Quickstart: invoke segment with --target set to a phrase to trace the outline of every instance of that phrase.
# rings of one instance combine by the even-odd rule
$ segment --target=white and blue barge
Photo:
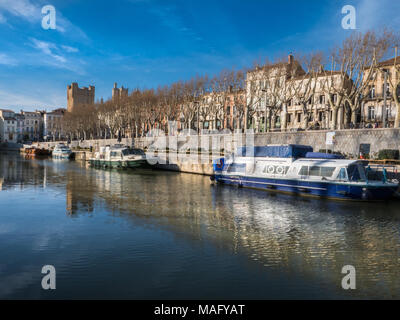
[[[311,147],[298,145],[271,145],[260,147],[247,147],[239,148],[237,152],[225,158],[215,160],[213,164],[214,174],[210,179],[221,184],[233,185],[241,187],[246,187],[286,193],[342,200],[375,201],[393,199],[399,188],[399,181],[389,181],[384,171],[382,180],[377,181],[368,179],[368,168],[363,162],[356,160],[347,160],[337,155],[314,153]]]

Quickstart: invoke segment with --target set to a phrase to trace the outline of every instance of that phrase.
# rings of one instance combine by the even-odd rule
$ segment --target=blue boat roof
[[[242,147],[238,148],[237,153],[238,156],[249,157],[262,157],[285,158],[304,158],[307,153],[313,151],[313,148],[311,146],[299,145],[289,144],[291,145],[270,145],[266,146],[246,147]]]
[[[330,154],[315,152],[307,152],[305,156],[305,158],[312,159],[343,159],[345,158],[341,155],[335,154]]]

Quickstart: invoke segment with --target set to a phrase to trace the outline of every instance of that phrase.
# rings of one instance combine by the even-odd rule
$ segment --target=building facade
[[[396,85],[398,69],[400,68],[400,58],[393,58],[377,64],[377,68],[369,80],[364,78],[364,82],[367,83],[364,94],[360,121],[364,127],[393,127],[397,111],[396,104],[394,98],[394,93],[400,98],[400,86]]]
[[[16,120],[14,111],[1,109],[0,112],[0,143],[9,142],[15,143],[18,141],[17,124],[17,118]]]
[[[279,63],[257,68],[248,72],[246,85],[247,115],[247,127],[253,129],[257,132],[276,131],[293,131],[313,129],[328,129],[334,126],[338,129],[344,129],[350,121],[347,108],[344,100],[337,106],[340,93],[351,85],[351,79],[339,72],[325,70],[321,67],[309,73],[305,72],[298,61],[290,54],[287,63]]]
[[[43,120],[42,113],[39,111],[29,112],[31,111],[23,111],[22,109],[20,113],[23,117],[22,138],[23,141],[38,141],[42,139],[43,135]]]
[[[61,140],[64,137],[62,127],[62,119],[66,111],[65,109],[61,108],[55,110],[51,112],[45,112],[43,115],[43,136],[44,140],[49,141]]]
[[[94,104],[95,98],[95,87],[93,86],[79,88],[78,83],[71,83],[73,84],[67,86],[67,110],[68,112],[72,112],[76,107],[84,105],[89,105]]]

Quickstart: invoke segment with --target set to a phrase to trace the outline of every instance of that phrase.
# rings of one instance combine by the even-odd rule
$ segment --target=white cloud
[[[65,57],[60,55],[53,52],[54,50],[57,51],[58,49],[57,45],[53,43],[37,40],[39,39],[31,38],[34,49],[35,48],[41,51],[45,54],[53,58],[57,61],[63,63],[67,62],[66,58]]]
[[[3,53],[0,53],[0,65],[4,65],[13,66],[17,65],[17,61],[14,59]]]
[[[33,21],[37,19],[40,19],[41,15],[39,7],[30,2],[30,0],[1,0],[0,3],[0,10],[3,11],[9,12],[11,14],[15,16],[21,17],[30,21]]]
[[[74,53],[79,52],[79,49],[65,45],[60,46],[67,52],[70,53]]]

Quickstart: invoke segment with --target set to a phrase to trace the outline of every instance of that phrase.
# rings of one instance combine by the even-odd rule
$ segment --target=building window
[[[386,94],[389,98],[390,94],[390,89],[389,85],[386,85]],[[385,84],[383,84],[382,87],[382,92],[384,96],[385,93]]]
[[[323,113],[321,110],[318,114],[318,121],[322,121],[323,119]]]
[[[373,106],[369,106],[368,109],[368,120],[374,120],[375,118],[375,107]]]
[[[319,101],[320,99],[320,104],[325,104],[325,96],[323,95],[321,95]]]
[[[287,122],[290,123],[292,122],[292,115],[290,112],[287,116]]]
[[[297,122],[299,122],[300,124],[301,120],[301,113],[298,113],[297,116]]]
[[[371,86],[370,93],[370,98],[375,98],[375,86]]]

